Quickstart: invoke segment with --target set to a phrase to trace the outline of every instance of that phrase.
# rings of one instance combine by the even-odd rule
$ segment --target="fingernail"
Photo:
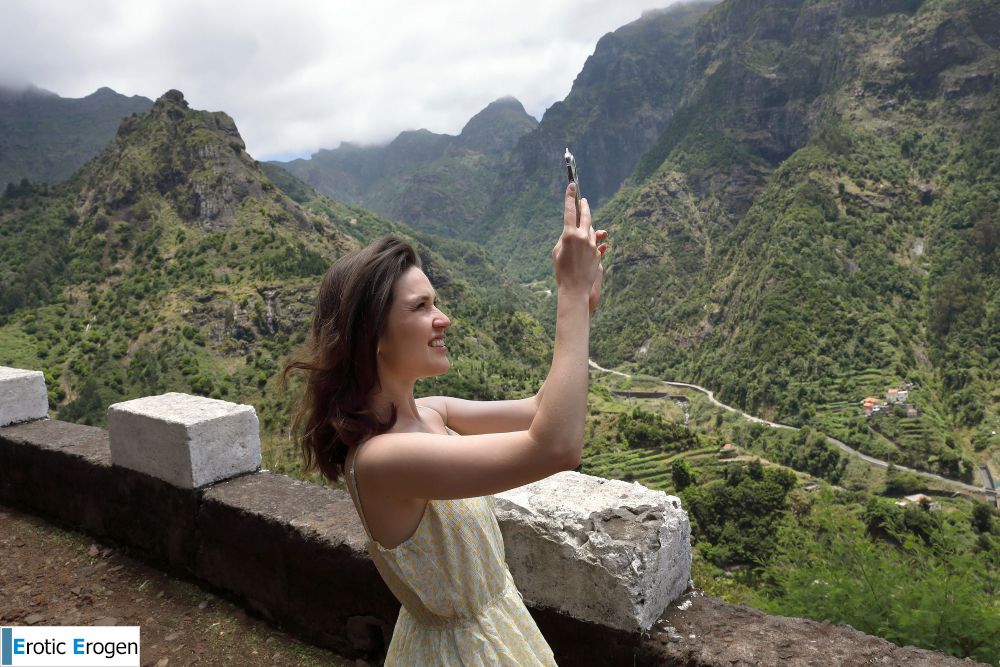
[[[575,183],[571,182],[568,187],[570,192],[573,193],[575,192],[575,187],[576,189]]]

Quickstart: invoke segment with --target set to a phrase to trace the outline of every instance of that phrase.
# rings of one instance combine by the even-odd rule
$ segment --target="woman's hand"
[[[559,288],[588,294],[588,301],[593,309],[599,300],[600,292],[600,276],[603,271],[600,263],[606,244],[599,249],[597,243],[598,233],[603,240],[607,235],[606,231],[595,232],[592,227],[589,205],[586,199],[581,199],[579,221],[577,220],[574,184],[570,183],[566,188],[564,202],[564,225],[562,233],[552,252],[556,281]]]

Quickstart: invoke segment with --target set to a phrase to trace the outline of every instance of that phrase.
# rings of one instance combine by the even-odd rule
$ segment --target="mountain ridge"
[[[121,119],[133,113],[145,112],[154,102],[142,96],[124,96],[104,86],[81,98],[65,98],[29,83],[16,89],[0,87],[0,188],[10,182],[18,183],[23,179],[33,182],[55,183],[66,178],[99,152],[113,138]]]
[[[437,134],[425,129],[403,131],[388,144],[369,146],[342,142],[337,149],[317,151],[310,159],[270,163],[288,171],[328,196],[360,205],[421,231],[468,239],[468,226],[482,214],[506,156],[518,138],[537,125],[537,121],[526,112],[522,104],[510,95],[493,101],[468,120],[458,135]]]

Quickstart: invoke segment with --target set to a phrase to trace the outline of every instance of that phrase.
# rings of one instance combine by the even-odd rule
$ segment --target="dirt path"
[[[215,666],[264,667],[283,666],[346,666],[367,665],[303,643],[228,602],[204,591],[188,582],[172,578],[118,550],[101,544],[86,535],[57,528],[33,516],[0,505],[0,625],[137,625],[141,627],[141,663],[144,667]]]

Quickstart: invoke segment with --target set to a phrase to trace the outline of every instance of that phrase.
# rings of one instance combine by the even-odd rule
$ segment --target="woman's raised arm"
[[[358,476],[366,478],[359,483],[380,493],[399,497],[436,499],[473,497],[495,493],[539,480],[557,472],[575,468],[581,459],[587,401],[590,312],[588,302],[601,259],[587,201],[582,199],[580,225],[576,226],[575,196],[571,185],[567,188],[564,200],[564,226],[552,254],[558,292],[555,346],[552,363],[535,416],[527,430],[459,436],[424,433],[386,433],[371,438],[357,453]]]

